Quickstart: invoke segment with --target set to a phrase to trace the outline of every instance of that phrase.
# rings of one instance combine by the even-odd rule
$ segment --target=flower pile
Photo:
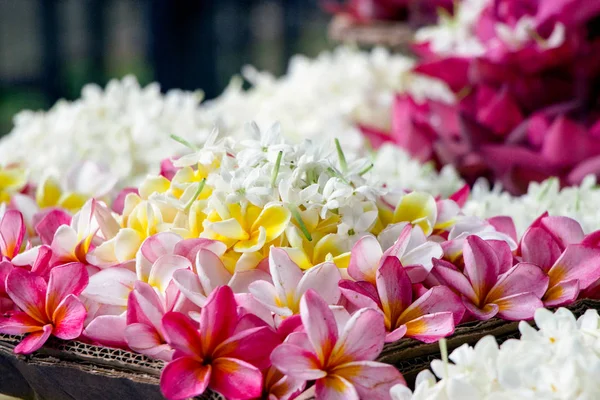
[[[597,378],[600,367],[600,318],[596,310],[589,310],[577,320],[569,310],[562,308],[554,313],[545,309],[537,310],[535,316],[537,330],[524,322],[519,323],[521,338],[509,340],[499,347],[494,337],[488,336],[482,339],[473,347],[465,344],[451,353],[448,360],[434,360],[431,365],[434,375],[427,369],[418,375],[414,394],[404,386],[396,386],[391,391],[393,400],[407,400],[503,399],[527,398],[536,399],[590,399],[600,397],[600,383]]]
[[[596,2],[563,0],[541,2],[533,1],[516,2],[505,0],[474,0],[463,3],[455,17],[443,17],[439,27],[425,28],[417,36],[420,41],[416,47],[422,57],[414,72],[441,79],[455,93],[456,101],[450,104],[432,100],[420,102],[409,95],[401,94],[396,98],[391,139],[421,160],[433,159],[442,165],[453,164],[470,183],[481,176],[502,183],[505,189],[513,193],[524,193],[529,183],[555,176],[565,185],[579,184],[586,175],[598,173],[600,150],[597,139],[600,125],[597,87],[600,59],[597,55],[600,41],[593,27],[600,15],[600,8]]]
[[[499,216],[485,220],[464,215],[461,210],[468,194],[466,186],[446,198],[392,186],[381,179],[371,158],[358,158],[344,152],[339,142],[291,144],[281,137],[277,124],[265,132],[249,123],[245,138],[220,137],[215,129],[201,148],[175,135],[182,149],[189,146],[188,154],[162,162],[160,175],[150,175],[136,188],[124,189],[111,207],[92,197],[75,214],[53,203],[40,209],[33,193],[12,194],[17,200],[5,205],[0,223],[0,333],[26,335],[15,351],[26,355],[39,349],[50,336],[131,350],[167,362],[161,377],[161,388],[166,398],[185,399],[212,389],[230,398],[252,399],[264,396],[290,400],[306,389],[315,391],[319,398],[357,398],[375,393],[377,398],[388,398],[390,388],[405,381],[395,368],[375,361],[385,343],[410,338],[430,343],[452,334],[460,322],[498,317],[510,320],[530,319],[539,307],[566,305],[582,297],[600,297],[600,248],[597,231],[586,236],[577,220],[543,214],[518,238],[512,219]]]
[[[216,124],[224,135],[239,135],[245,123],[252,120],[265,129],[279,120],[286,136],[296,142],[325,135],[330,138],[338,137],[347,148],[356,150],[364,148],[364,141],[357,123],[377,126],[384,129],[390,125],[390,111],[395,93],[409,91],[419,97],[447,98],[451,93],[431,79],[412,74],[413,60],[401,55],[392,55],[380,48],[368,53],[341,47],[331,52],[324,52],[313,60],[299,55],[291,59],[287,73],[280,79],[247,66],[242,73],[252,88],[243,91],[241,79],[236,78],[217,99],[201,103],[203,94],[175,90],[162,95],[156,82],[142,88],[133,77],[110,81],[104,90],[95,85],[85,85],[80,99],[73,102],[60,101],[46,112],[23,111],[16,116],[12,132],[0,140],[0,155],[3,167],[17,164],[28,171],[28,177],[35,184],[49,178],[61,181],[68,177],[76,161],[94,161],[118,178],[117,188],[140,184],[147,174],[159,173],[157,161],[179,153],[182,149],[169,135],[176,134],[197,145],[203,144]],[[402,161],[412,170],[419,169],[419,164],[402,155]],[[407,187],[416,180],[402,184]]]

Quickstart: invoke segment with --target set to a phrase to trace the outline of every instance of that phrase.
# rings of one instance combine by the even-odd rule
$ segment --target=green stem
[[[347,162],[339,141],[336,137],[335,139],[335,144],[341,168],[343,173],[347,173]]]
[[[272,187],[275,186],[276,181],[280,168],[283,151],[280,151],[278,154],[274,168],[272,174],[271,181],[271,185]]]
[[[308,241],[312,241],[312,237],[305,224],[301,217],[299,210],[294,206],[289,205],[291,206],[288,207],[292,214],[292,215],[298,224],[300,228],[300,229]]]
[[[200,183],[194,195],[190,200],[186,206],[185,208],[185,212],[187,213],[196,199],[197,199],[203,190],[206,182],[206,178],[204,178]]]
[[[198,147],[197,147],[185,139],[181,137],[174,134],[171,134],[170,137],[174,140],[187,147],[194,151],[198,151]]]

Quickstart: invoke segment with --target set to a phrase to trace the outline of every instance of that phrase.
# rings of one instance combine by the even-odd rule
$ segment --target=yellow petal
[[[313,256],[313,260],[312,260],[315,265],[326,261],[328,256],[333,257],[333,258],[344,253],[347,249],[344,248],[343,241],[337,234],[328,234],[318,241],[314,249]]]
[[[269,242],[280,236],[285,230],[291,218],[291,213],[288,209],[281,205],[275,205],[264,208],[252,226],[251,230],[254,232],[260,227],[264,227],[266,234],[266,241]]]
[[[343,269],[347,269],[349,265],[351,253],[350,252],[346,252],[332,258],[334,259],[332,260],[338,268]]]
[[[248,240],[241,240],[234,245],[234,250],[238,252],[255,252],[260,250],[265,245],[266,241],[266,229],[261,226],[258,230],[253,232],[251,236]]]
[[[150,176],[145,179],[142,183],[139,188],[139,194],[142,199],[148,199],[152,193],[163,193],[167,192],[170,187],[171,183],[168,179],[163,176],[158,175],[156,176]]]
[[[76,193],[72,192],[66,192],[61,195],[57,203],[57,205],[66,209],[73,212],[80,210],[83,206],[87,200],[87,197],[81,194]]]
[[[285,247],[280,249],[285,251],[293,262],[299,266],[303,270],[309,269],[314,266],[310,261],[308,256],[302,249],[296,248]]]
[[[233,218],[209,224],[209,229],[217,234],[226,238],[240,240],[246,240],[249,238],[249,234],[245,231],[237,220]]]
[[[46,177],[40,184],[37,189],[35,194],[37,203],[40,208],[44,208],[51,207],[57,205],[59,199],[61,195],[61,189],[59,184],[54,178],[50,177]]]
[[[393,220],[394,223],[406,221],[412,223],[411,224],[420,226],[425,235],[429,235],[433,232],[433,227],[437,218],[437,211],[435,199],[430,194],[419,192],[412,192],[404,196],[403,196],[395,210]]]

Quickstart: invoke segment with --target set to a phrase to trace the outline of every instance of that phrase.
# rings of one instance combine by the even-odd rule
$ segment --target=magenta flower
[[[12,260],[20,251],[26,231],[26,227],[23,219],[23,215],[17,210],[8,210],[4,214],[0,223],[0,249],[3,260]]]
[[[15,353],[24,354],[29,354],[39,349],[48,339],[52,335],[64,340],[71,340],[80,336],[86,315],[86,309],[77,296],[83,291],[88,281],[88,275],[84,265],[77,263],[72,263],[53,268],[50,274],[48,283],[41,277],[21,268],[15,268],[8,275],[6,279],[6,291],[11,299],[21,311],[13,313],[9,318],[0,318],[0,332],[14,335],[29,333],[14,349]]]
[[[200,395],[208,388],[220,393],[227,398],[244,399],[252,399],[261,396],[263,378],[260,370],[269,367],[269,354],[278,341],[273,330],[268,327],[262,327],[237,331],[238,320],[234,295],[229,287],[225,286],[216,289],[209,297],[204,308],[201,310],[199,327],[186,315],[175,312],[166,313],[162,320],[162,328],[166,341],[175,351],[172,361],[168,363],[162,372],[160,384],[162,393],[169,399],[184,399]]]
[[[385,334],[382,314],[372,309],[361,309],[350,318],[342,330],[338,330],[335,317],[325,301],[320,298],[316,292],[310,290],[305,293],[300,302],[301,318],[307,334],[296,334],[295,340],[281,344],[271,353],[271,360],[274,366],[286,375],[295,379],[308,380],[316,380],[316,398],[327,400],[332,399],[389,399],[389,389],[396,384],[405,384],[403,377],[393,366],[373,361],[383,349]],[[298,340],[300,335],[305,340]]]
[[[508,247],[503,242],[501,246],[497,246],[482,239],[477,236],[469,236],[466,240],[463,248],[464,272],[449,262],[437,260],[431,274],[442,284],[450,288],[461,296],[462,302],[473,317],[480,320],[487,320],[497,315],[503,319],[514,320],[528,319],[532,318],[536,309],[543,307],[542,298],[548,286],[549,278],[539,267],[533,264],[522,262],[512,267],[512,256]]]
[[[455,326],[463,318],[464,308],[459,298],[449,289],[443,286],[436,286],[428,290],[413,302],[413,288],[408,274],[397,257],[387,256],[377,271],[376,282],[375,286],[365,281],[354,282],[347,280],[340,281],[340,288],[348,303],[355,308],[372,308],[379,311],[383,314],[387,333],[385,341],[390,342],[396,341],[404,337],[411,337],[424,342],[434,342],[453,333]]]

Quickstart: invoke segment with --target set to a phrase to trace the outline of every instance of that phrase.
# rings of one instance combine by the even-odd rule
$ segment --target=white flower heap
[[[135,78],[127,77],[120,81],[110,81],[105,90],[95,85],[88,85],[83,88],[81,98],[73,102],[59,101],[47,112],[22,111],[15,118],[13,131],[0,142],[0,155],[3,165],[22,162],[30,171],[30,176],[37,182],[50,173],[60,178],[64,177],[77,159],[102,163],[110,166],[111,170],[125,185],[139,183],[139,179],[156,168],[157,161],[173,154],[176,148],[169,136],[173,131],[184,137],[203,139],[211,130],[203,130],[198,113],[198,107],[203,94],[174,90],[163,96],[157,83],[141,88]]]
[[[417,378],[416,388],[412,397],[407,388],[398,386],[392,389],[391,394],[394,399],[432,400],[485,399],[495,400],[526,399],[568,400],[573,399],[600,399],[600,319],[596,310],[589,310],[577,320],[569,310],[562,308],[554,313],[545,309],[537,309],[535,316],[538,331],[525,322],[520,322],[519,329],[522,335],[520,340],[508,340],[499,347],[492,336],[485,337],[472,347],[465,344],[452,352],[449,358],[453,363],[436,359],[430,364],[435,376],[428,370],[421,372]],[[436,382],[435,375],[441,380]]]

